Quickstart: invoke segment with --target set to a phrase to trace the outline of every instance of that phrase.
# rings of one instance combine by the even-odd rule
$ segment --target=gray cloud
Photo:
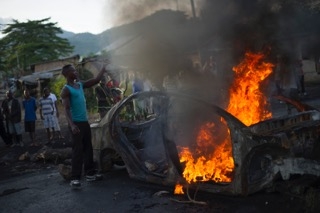
[[[105,20],[112,23],[113,27],[133,22],[141,19],[159,10],[166,9],[176,10],[183,11],[188,15],[192,16],[192,9],[190,0],[120,0],[122,1],[116,0],[106,0],[104,8],[105,14]],[[194,0],[195,6],[198,14],[202,4],[203,4],[204,0]]]

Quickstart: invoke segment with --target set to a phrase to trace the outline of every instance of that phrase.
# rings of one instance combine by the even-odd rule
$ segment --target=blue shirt
[[[68,85],[64,85],[69,89],[70,95],[70,108],[72,119],[75,122],[79,122],[88,121],[87,115],[86,102],[85,95],[84,97],[83,84],[80,82],[76,82],[79,84],[79,88],[77,89]]]
[[[143,91],[144,87],[143,89],[143,81],[141,79],[137,78],[136,77],[133,81],[132,87],[133,89],[133,93],[135,93]]]
[[[22,103],[23,103],[23,107],[25,111],[25,115],[24,120],[27,121],[35,121],[37,119],[36,116],[36,111],[37,107],[36,103],[36,99],[32,97],[28,98],[30,99],[24,99]]]

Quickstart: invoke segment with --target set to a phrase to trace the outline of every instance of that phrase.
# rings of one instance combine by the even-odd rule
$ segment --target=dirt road
[[[83,182],[83,186],[82,190],[71,190],[68,183],[60,176],[55,165],[48,165],[46,167],[28,174],[18,176],[0,181],[0,212],[12,213],[19,212],[29,213],[40,212],[101,212],[153,212],[194,212],[198,213],[211,212],[237,212],[241,213],[258,212],[273,212],[273,213],[290,211],[291,212],[306,212],[305,206],[305,200],[302,198],[274,192],[270,193],[263,192],[252,195],[248,197],[230,197],[198,192],[194,198],[198,201],[205,202],[205,205],[193,203],[189,203],[189,199],[185,196],[181,195],[173,195],[173,189],[161,186],[133,180],[129,178],[125,169],[114,169],[104,175],[104,179],[98,182],[90,183]]]
[[[286,183],[280,183],[272,190],[268,192],[263,191],[246,197],[233,197],[217,195],[203,192],[190,192],[191,198],[199,202],[191,202],[187,195],[173,195],[173,188],[132,180],[125,169],[116,168],[104,174],[104,180],[90,184],[83,181],[83,189],[78,191],[71,190],[68,182],[59,174],[57,162],[51,162],[39,161],[35,162],[18,160],[19,156],[28,151],[30,156],[44,147],[32,147],[26,146],[29,142],[28,135],[24,134],[25,147],[6,148],[1,142],[0,151],[0,212],[10,213],[21,212],[27,213],[42,212],[97,212],[101,213],[106,212],[191,212],[201,213],[206,212],[236,212],[240,213],[261,212],[270,212],[274,213],[281,212],[320,212],[320,193],[319,180],[307,177],[303,179],[298,178]],[[56,141],[50,148],[68,148],[71,144],[65,120],[61,118],[62,132],[66,139]],[[318,108],[320,102],[314,102],[314,95],[319,96],[319,86],[307,90],[311,93],[307,101]],[[46,140],[45,130],[39,127],[37,131],[37,139],[44,144]],[[278,108],[277,113],[286,112],[286,107],[277,102],[274,107]],[[96,120],[93,115],[91,121]]]

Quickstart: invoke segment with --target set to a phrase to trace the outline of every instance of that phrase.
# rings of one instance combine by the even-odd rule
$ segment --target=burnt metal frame
[[[263,121],[249,127],[245,125],[232,115],[221,108],[202,100],[197,100],[211,107],[213,111],[223,118],[227,123],[231,135],[232,149],[235,166],[232,183],[208,183],[204,182],[192,184],[187,184],[182,177],[182,170],[177,151],[174,141],[170,140],[165,136],[167,107],[170,101],[170,97],[175,96],[197,99],[186,95],[168,93],[157,91],[134,93],[125,99],[110,111],[108,117],[108,126],[111,137],[111,141],[115,149],[121,156],[126,165],[130,177],[141,180],[165,185],[174,186],[177,182],[208,192],[232,195],[248,195],[264,189],[271,186],[274,181],[280,178],[288,180],[292,174],[310,174],[320,177],[320,168],[319,161],[313,156],[320,156],[318,148],[320,141],[319,133],[320,131],[320,125],[319,112],[315,110],[297,113],[298,114]],[[155,122],[160,122],[162,127],[159,131],[162,131],[163,141],[168,168],[165,174],[161,174],[150,171],[139,161],[133,148],[123,132],[122,125],[118,119],[118,114],[123,107],[129,102],[136,98],[147,97],[161,98],[167,101],[162,107],[161,117],[144,124],[139,124],[141,127],[151,125]],[[307,142],[311,148],[308,152],[300,153],[298,144],[304,144]]]

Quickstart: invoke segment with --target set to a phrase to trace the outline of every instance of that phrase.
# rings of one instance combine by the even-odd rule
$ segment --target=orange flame
[[[181,184],[176,184],[174,192],[174,194],[184,194],[183,187]]]
[[[201,128],[198,134],[197,139],[197,146],[195,152],[196,154],[191,153],[190,149],[186,147],[181,147],[180,158],[180,162],[185,163],[185,168],[183,172],[184,177],[188,183],[200,181],[207,181],[211,180],[217,182],[231,182],[230,172],[233,172],[234,164],[231,151],[232,151],[230,144],[230,137],[227,138],[223,143],[219,145],[215,144],[216,139],[214,137],[214,133],[215,127],[214,123],[205,123]]]
[[[216,136],[222,133],[217,131],[217,129],[214,123],[208,122],[200,127],[196,141],[196,147],[193,154],[188,147],[180,147],[179,158],[180,156],[180,162],[184,164],[183,176],[188,183],[203,181],[226,182],[232,182],[232,173],[234,169],[234,161],[232,155],[232,147],[229,129],[226,130],[229,131],[225,134],[225,138],[219,141]],[[246,125],[250,125],[271,117],[271,112],[265,109],[267,102],[266,98],[260,90],[260,85],[272,72],[273,65],[270,63],[263,62],[264,55],[260,54],[246,53],[245,58],[239,65],[233,68],[235,75],[235,79],[233,85],[230,89],[230,98],[227,110]]]
[[[233,70],[235,73],[235,79],[233,84],[230,90],[230,96],[229,105],[227,111],[236,117],[246,125],[248,126],[271,117],[273,115],[269,111],[264,108],[267,106],[267,99],[261,91],[261,84],[272,72],[273,64],[261,61],[264,59],[264,55],[260,53],[256,54],[252,53],[246,53],[245,58],[239,65],[233,68]]]

